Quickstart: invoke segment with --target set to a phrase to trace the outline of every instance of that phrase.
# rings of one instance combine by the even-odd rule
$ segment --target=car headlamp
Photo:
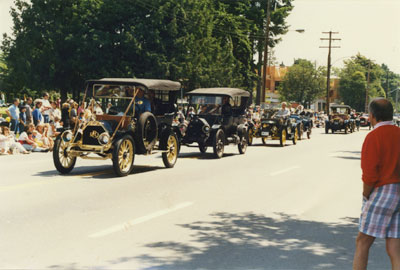
[[[108,133],[104,132],[105,133],[100,134],[99,138],[99,142],[102,144],[106,144],[109,143],[110,139],[110,135]]]
[[[202,129],[204,133],[209,133],[210,131],[210,126],[206,125],[205,126],[204,125]]]
[[[64,141],[68,142],[72,140],[73,136],[72,132],[71,131],[67,131],[64,135],[63,137]]]

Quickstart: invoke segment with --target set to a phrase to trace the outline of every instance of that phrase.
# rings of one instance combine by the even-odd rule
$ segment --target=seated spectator
[[[38,152],[46,152],[49,150],[39,146],[38,145],[35,141],[35,138],[33,138],[33,131],[35,131],[35,127],[34,124],[29,124],[26,128],[24,132],[19,136],[19,142],[27,151]]]
[[[28,154],[29,153],[22,145],[17,142],[16,141],[15,137],[10,132],[9,128],[7,127],[3,127],[2,132],[2,134],[0,134],[0,141],[2,144],[3,154],[12,154],[16,152],[16,151],[24,154]]]
[[[38,146],[49,149],[51,152],[52,150],[54,145],[54,141],[53,140],[48,134],[49,127],[45,124],[41,124],[37,126],[36,129],[36,134],[34,130],[33,134],[35,139],[35,141],[38,145]]]
[[[2,154],[6,154],[6,142],[5,137],[2,136],[2,128],[0,125],[0,155]]]

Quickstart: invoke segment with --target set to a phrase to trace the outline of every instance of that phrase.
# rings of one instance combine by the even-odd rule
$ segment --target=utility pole
[[[365,98],[365,113],[368,113],[368,101],[369,95],[368,95],[370,83],[370,72],[371,64],[371,60],[369,60],[368,67],[367,80],[367,84]]]
[[[270,14],[271,4],[271,0],[267,0],[267,18],[265,35],[264,48],[263,67],[262,83],[260,99],[260,106],[262,102],[265,102],[265,95],[267,78],[268,58],[268,52],[269,38],[270,26],[269,28],[270,22]]]
[[[342,40],[338,38],[332,38],[332,34],[339,34],[339,32],[334,32],[330,31],[328,32],[321,32],[324,34],[329,34],[329,38],[321,38],[321,40],[329,40],[329,45],[328,47],[324,46],[320,46],[319,48],[327,48],[329,49],[328,54],[328,59],[327,70],[328,68],[327,75],[327,81],[326,100],[326,113],[329,118],[329,110],[330,106],[329,101],[330,81],[331,65],[331,49],[334,48],[340,48],[340,46],[332,46],[332,41],[338,40]]]

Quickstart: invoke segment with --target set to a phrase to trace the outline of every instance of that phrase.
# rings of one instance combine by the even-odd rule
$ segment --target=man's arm
[[[372,192],[374,188],[374,187],[364,183],[363,186],[363,196],[367,199],[369,199],[370,195]]]

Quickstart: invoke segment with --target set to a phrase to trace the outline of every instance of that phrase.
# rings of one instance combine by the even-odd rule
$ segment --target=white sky
[[[332,62],[333,66],[341,67],[343,61],[350,56],[354,56],[359,52],[379,64],[385,63],[393,71],[400,74],[400,0],[295,0],[293,10],[287,21],[291,30],[303,28],[306,33],[300,34],[292,30],[284,36],[282,42],[278,44],[275,50],[275,55],[279,63],[283,61],[285,65],[292,66],[294,58],[303,58],[317,62],[317,65],[327,65],[328,49],[320,49],[319,46],[327,46],[329,41],[321,41],[320,38],[330,36],[321,33],[331,31],[340,33],[332,36],[343,39],[332,44],[339,45],[340,49],[332,49]]]
[[[283,40],[275,49],[275,55],[279,63],[283,61],[285,65],[292,65],[294,59],[303,58],[317,62],[317,65],[327,65],[327,50],[318,47],[328,45],[327,41],[323,42],[319,38],[328,36],[320,33],[324,31],[334,31],[340,33],[334,37],[343,39],[334,43],[334,45],[340,45],[341,49],[332,49],[332,62],[333,66],[341,67],[343,60],[360,52],[363,55],[374,60],[379,64],[384,63],[388,65],[390,69],[400,74],[400,0],[294,0],[294,8],[288,19],[288,24],[291,25],[291,30],[300,29],[305,29],[305,33],[300,34],[292,30],[283,36]],[[0,0],[0,39],[2,39],[2,32],[11,33],[12,22],[9,10],[13,4],[13,0]]]

